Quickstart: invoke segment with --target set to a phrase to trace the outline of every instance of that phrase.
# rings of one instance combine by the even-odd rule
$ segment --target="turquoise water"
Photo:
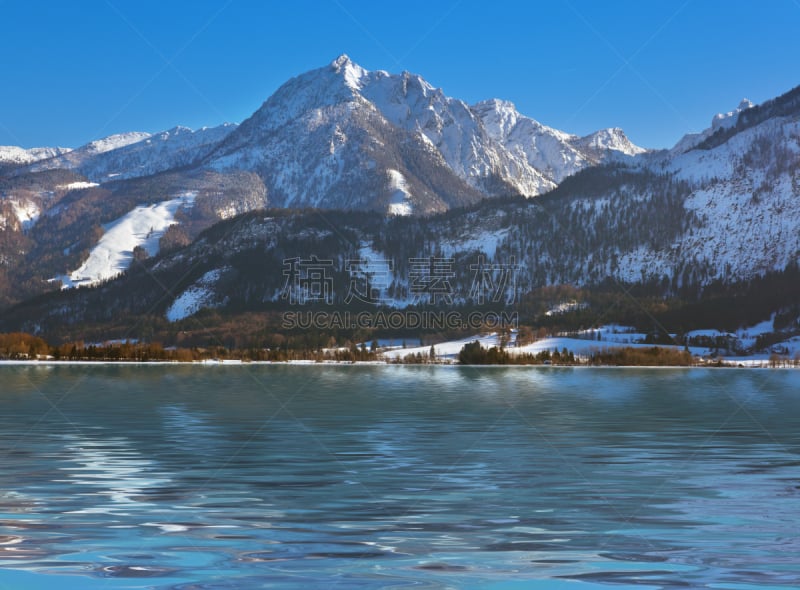
[[[5,367],[0,369],[0,590],[26,588],[162,588],[187,589],[280,588],[490,588],[494,589],[693,588],[751,589],[800,587],[800,372],[755,370],[652,370],[342,366],[136,367],[114,366]]]

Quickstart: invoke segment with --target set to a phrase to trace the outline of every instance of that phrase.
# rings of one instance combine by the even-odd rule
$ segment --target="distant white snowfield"
[[[159,249],[159,241],[169,226],[175,223],[175,215],[180,208],[192,208],[196,196],[196,192],[184,192],[173,199],[148,206],[139,206],[122,217],[104,227],[105,233],[91,252],[87,260],[77,269],[66,275],[59,276],[52,280],[61,280],[63,289],[87,285],[93,285],[116,276],[128,269],[133,259],[133,251],[136,246],[142,246],[150,256],[157,254]]]
[[[93,182],[81,181],[77,181],[63,185],[59,185],[55,188],[66,190],[69,191],[90,188],[99,186],[99,184]]]

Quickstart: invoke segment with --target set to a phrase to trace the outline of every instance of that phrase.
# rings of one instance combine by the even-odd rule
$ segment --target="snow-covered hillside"
[[[71,169],[98,183],[152,175],[164,171],[193,164],[205,156],[236,127],[231,123],[212,128],[204,128],[194,131],[185,127],[177,127],[157,134],[135,133],[116,135],[95,141],[57,157],[38,162],[29,168],[34,171],[61,168]]]
[[[710,127],[689,140],[685,137],[671,151],[641,161],[653,171],[669,174],[690,187],[684,203],[685,210],[695,221],[670,244],[657,248],[640,247],[623,254],[620,260],[619,276],[628,281],[640,280],[643,275],[672,277],[679,266],[708,270],[702,281],[744,279],[784,268],[797,260],[800,253],[800,209],[796,206],[800,193],[800,120],[797,115],[772,117],[733,134],[727,140],[709,149],[687,148],[709,138],[719,129],[730,129],[736,125],[739,114],[754,107],[749,101],[743,100],[738,109],[723,115],[715,116]]]
[[[10,198],[0,202],[0,230],[12,230],[26,231],[34,224],[41,214],[40,208],[34,200],[26,198]]]
[[[139,206],[121,218],[107,225],[104,234],[87,259],[78,269],[55,279],[61,281],[63,289],[96,284],[114,277],[128,269],[132,263],[135,247],[143,247],[149,256],[155,255],[159,248],[159,240],[169,226],[173,224],[176,212],[182,208],[191,208],[197,195],[192,192],[187,192],[172,199],[149,206]]]
[[[62,155],[68,153],[71,149],[58,147],[52,148],[48,147],[27,149],[14,146],[0,146],[0,164],[5,164],[19,166],[27,165],[42,160]]]
[[[216,269],[205,274],[192,285],[177,296],[172,303],[165,314],[168,321],[173,322],[181,320],[191,316],[201,309],[215,307],[215,303],[213,286],[220,278],[223,271]]]
[[[674,155],[683,153],[694,148],[708,138],[719,129],[731,128],[737,124],[741,113],[755,106],[749,99],[743,98],[737,108],[726,113],[719,113],[714,116],[711,122],[711,126],[699,133],[690,133],[683,136],[669,152]]]
[[[410,215],[413,210],[413,203],[411,194],[404,176],[399,171],[388,169],[389,179],[389,184],[392,191],[391,200],[389,206],[389,214],[394,215]]]

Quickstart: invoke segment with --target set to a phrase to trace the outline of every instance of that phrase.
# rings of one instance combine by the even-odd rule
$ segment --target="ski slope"
[[[159,240],[170,225],[175,224],[175,214],[182,208],[191,208],[197,193],[185,191],[175,198],[148,206],[139,206],[122,217],[104,227],[105,232],[86,260],[77,270],[55,278],[62,282],[62,289],[94,285],[114,277],[127,270],[133,261],[133,250],[138,246],[144,247],[150,257],[156,255],[159,249]]]

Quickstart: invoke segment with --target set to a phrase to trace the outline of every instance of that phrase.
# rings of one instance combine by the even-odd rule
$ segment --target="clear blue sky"
[[[774,0],[767,2],[680,0],[673,2],[566,0],[536,1],[434,0],[389,3],[375,0],[261,1],[90,0],[66,1],[0,0],[0,144],[75,146],[109,134],[135,130],[156,132],[179,124],[194,127],[243,120],[289,77],[326,64],[343,52],[365,68],[416,72],[450,95],[470,103],[493,96],[513,101],[521,112],[551,126],[582,135],[602,127],[621,126],[636,143],[648,147],[667,147],[686,132],[704,129],[716,112],[733,109],[744,96],[759,103],[800,84],[800,0]]]

